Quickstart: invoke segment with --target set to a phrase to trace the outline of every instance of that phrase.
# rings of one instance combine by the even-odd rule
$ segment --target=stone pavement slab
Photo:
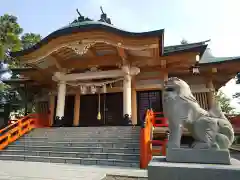
[[[85,166],[81,165],[59,164],[49,163],[35,162],[13,161],[0,161],[0,180],[76,180],[74,179],[82,180],[80,179],[89,180],[100,180],[104,178],[108,174],[115,175],[132,176],[147,177],[147,171],[138,169],[131,168],[115,167],[111,167]]]

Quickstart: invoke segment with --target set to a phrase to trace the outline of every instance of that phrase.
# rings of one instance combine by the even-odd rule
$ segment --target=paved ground
[[[0,161],[0,180],[78,180],[82,179],[87,180],[100,180],[104,178],[108,174],[119,175],[126,176],[124,175],[134,176],[147,177],[147,171],[138,169],[126,168],[107,167],[87,166],[75,165],[59,164],[35,162],[10,161]]]

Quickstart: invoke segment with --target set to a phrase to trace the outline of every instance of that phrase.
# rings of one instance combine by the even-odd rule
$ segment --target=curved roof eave
[[[9,54],[13,57],[22,56],[30,53],[38,49],[49,42],[49,41],[58,37],[68,35],[72,33],[83,32],[84,32],[95,29],[98,30],[103,30],[107,32],[111,32],[122,36],[135,37],[162,37],[163,33],[164,33],[164,29],[157,30],[153,31],[143,32],[130,32],[119,29],[113,26],[103,22],[86,21],[86,22],[77,23],[71,24],[55,31],[50,34],[44,38],[39,42],[33,46],[27,49],[22,50],[20,51],[12,52]]]
[[[164,52],[164,56],[169,56],[177,53],[192,52],[196,52],[200,53],[200,56],[202,56],[208,45],[207,44],[205,45],[206,44],[203,44],[193,47],[186,48],[178,50],[176,50],[169,52]]]

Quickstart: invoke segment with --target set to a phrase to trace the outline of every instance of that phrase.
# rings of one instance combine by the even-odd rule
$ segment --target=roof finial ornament
[[[101,19],[98,21],[104,22],[110,24],[111,24],[111,21],[109,17],[108,19],[106,12],[105,14],[101,5],[100,8],[102,13],[101,15]]]
[[[78,14],[80,16],[71,23],[76,23],[86,21],[93,21],[87,17],[82,16],[78,9],[76,9],[76,10]]]

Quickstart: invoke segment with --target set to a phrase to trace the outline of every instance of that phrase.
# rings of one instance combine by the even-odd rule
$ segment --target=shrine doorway
[[[152,108],[153,111],[157,112],[161,112],[163,111],[162,102],[162,94],[161,90],[153,90],[149,91],[137,91],[137,117],[138,119],[137,124],[140,125],[141,123],[142,120],[143,122],[144,115],[147,110],[148,109]]]
[[[111,93],[101,94],[100,97],[100,102],[99,100],[99,96],[98,94],[88,95],[81,95],[80,102],[80,119],[79,126],[119,126],[122,124],[123,120],[123,96],[122,92],[118,92],[120,93]],[[98,113],[100,107],[101,119],[98,119]]]

